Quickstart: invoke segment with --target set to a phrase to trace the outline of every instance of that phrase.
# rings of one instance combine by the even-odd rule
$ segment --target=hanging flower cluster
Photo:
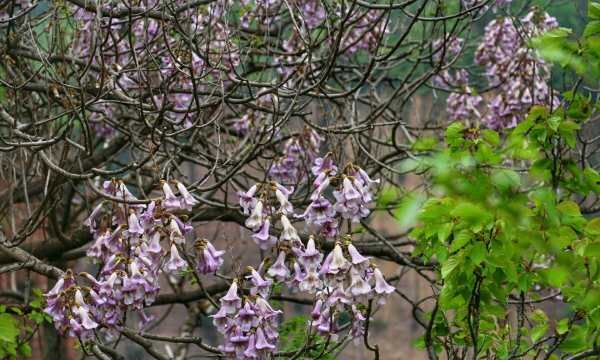
[[[267,359],[275,350],[279,335],[277,331],[279,318],[281,311],[273,309],[264,295],[266,281],[253,269],[252,280],[252,295],[241,298],[238,294],[239,290],[237,280],[232,283],[228,291],[220,300],[220,310],[212,316],[215,327],[225,338],[225,343],[218,348],[227,356],[239,359]]]
[[[484,66],[486,70],[486,76],[490,85],[498,88],[498,94],[493,97],[489,103],[489,111],[483,120],[492,128],[514,127],[532,105],[551,103],[553,95],[548,85],[550,78],[550,65],[546,63],[532,50],[527,47],[527,42],[531,37],[558,26],[556,19],[541,11],[532,11],[520,20],[519,29],[511,18],[498,18],[486,26],[484,37],[475,54],[475,59],[478,64]]]
[[[185,247],[186,235],[192,234],[192,228],[179,213],[191,210],[198,202],[188,191],[182,183],[174,181],[180,195],[176,195],[166,181],[162,182],[163,197],[146,205],[139,204],[138,200],[121,181],[111,180],[103,184],[104,191],[112,197],[123,201],[114,201],[110,205],[102,201],[84,222],[94,236],[94,242],[87,251],[87,255],[99,262],[100,270],[97,278],[87,273],[80,274],[92,284],[85,288],[76,286],[73,274],[68,272],[64,279],[59,280],[56,287],[47,294],[48,302],[47,312],[56,319],[55,323],[61,334],[81,333],[74,324],[61,322],[62,317],[74,318],[73,312],[66,306],[59,306],[55,304],[69,304],[74,301],[86,311],[82,319],[89,325],[86,316],[90,315],[95,322],[101,324],[108,329],[119,329],[123,324],[125,311],[135,311],[140,315],[143,325],[151,320],[143,311],[143,307],[153,303],[160,289],[158,277],[161,271],[172,273],[182,270],[188,264],[179,254]],[[198,240],[194,246],[197,252],[195,269],[201,274],[214,273],[222,263],[223,251],[218,251],[207,240]],[[163,250],[160,240],[165,240],[168,251]],[[67,290],[71,287],[77,291]]]
[[[463,69],[455,71],[447,70],[434,79],[434,85],[452,90],[447,100],[447,111],[451,120],[470,119],[480,119],[490,127],[496,129],[515,126],[525,115],[531,106],[538,104],[551,104],[558,107],[558,98],[550,89],[548,83],[550,79],[550,65],[546,63],[527,45],[530,38],[558,26],[556,19],[545,13],[535,9],[517,22],[507,16],[495,19],[486,26],[483,38],[475,53],[475,62],[485,68],[485,77],[494,94],[486,101],[470,87],[468,73]],[[452,44],[448,46],[448,52],[452,55],[457,47]]]
[[[313,311],[313,326],[320,334],[328,336],[335,336],[338,331],[337,324],[337,316],[345,310],[353,316],[351,335],[355,337],[361,336],[364,330],[363,325],[365,318],[358,306],[372,300],[376,300],[381,304],[385,303],[386,296],[394,292],[394,287],[388,284],[380,271],[350,243],[344,246],[338,242],[332,251],[325,259],[319,271],[325,287],[316,293],[317,299]]]
[[[237,192],[240,199],[240,205],[245,215],[249,215],[244,224],[255,233],[252,236],[261,249],[266,250],[274,246],[277,242],[277,238],[270,233],[271,225],[271,220],[279,218],[284,228],[280,238],[287,241],[291,234],[285,231],[286,226],[288,229],[291,225],[286,215],[293,214],[293,206],[289,200],[289,197],[293,191],[276,182],[270,182],[257,184],[253,186],[246,192]]]
[[[310,196],[311,202],[299,217],[304,219],[307,225],[321,235],[327,238],[334,238],[338,233],[339,218],[358,222],[369,215],[370,211],[368,207],[373,200],[373,192],[380,179],[372,180],[363,169],[353,164],[348,164],[342,173],[338,175],[338,168],[334,163],[330,153],[324,157],[315,158],[311,171],[315,178],[313,185],[313,190]],[[293,190],[289,190],[276,182],[253,185],[247,192],[238,192],[241,207],[244,214],[249,216],[246,221],[245,225],[254,232],[253,238],[262,249],[269,249],[275,245],[277,238],[269,233],[272,218],[279,213],[289,216],[294,210],[288,199]],[[287,217],[283,215],[281,223],[284,229],[281,239],[286,240],[286,230],[292,228]],[[332,192],[334,203],[327,197],[330,187],[334,188]]]
[[[250,295],[242,298],[239,294],[240,290],[238,282],[234,281],[228,291],[220,300],[221,308],[213,317],[213,321],[218,330],[225,338],[225,343],[221,347],[222,351],[238,359],[264,358],[274,350],[277,339],[277,316],[281,313],[272,309],[267,300],[274,284],[286,284],[291,289],[315,294],[315,303],[311,316],[310,324],[321,336],[336,338],[341,329],[338,325],[340,315],[345,312],[351,315],[351,329],[349,333],[351,337],[358,338],[364,333],[364,323],[366,319],[363,310],[369,301],[375,301],[383,305],[387,296],[396,290],[388,284],[380,270],[369,259],[360,254],[356,247],[346,240],[344,244],[339,241],[325,259],[323,253],[317,249],[314,237],[311,236],[305,246],[300,243],[297,247],[290,249],[286,246],[281,246],[275,262],[268,267],[265,275],[250,267],[249,275],[245,277]]]
[[[45,310],[52,318],[56,328],[60,333],[69,336],[73,336],[85,340],[91,338],[94,330],[100,325],[92,319],[92,313],[89,302],[85,300],[83,294],[84,290],[76,284],[73,273],[70,270],[65,273],[64,277],[60,278],[55,285],[49,292],[45,294],[47,303]]]
[[[313,129],[305,128],[301,135],[290,138],[283,147],[283,154],[272,166],[269,171],[269,175],[281,184],[290,185],[295,185],[306,179],[307,175],[303,164],[312,163],[319,151],[320,146],[323,140]]]

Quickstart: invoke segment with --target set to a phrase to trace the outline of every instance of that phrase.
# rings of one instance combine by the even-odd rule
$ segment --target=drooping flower
[[[283,229],[280,236],[280,241],[287,241],[293,244],[300,242],[301,242],[300,238],[298,235],[296,230],[289,220],[285,215],[282,215],[280,220],[283,227]]]
[[[306,247],[305,251],[301,254],[299,260],[302,264],[304,266],[308,269],[312,269],[314,270],[318,269],[323,258],[323,254],[319,251],[316,248],[314,237],[310,236],[308,241]]]
[[[269,269],[267,272],[268,275],[274,278],[278,281],[282,282],[288,279],[290,275],[290,271],[288,267],[287,267],[285,263],[286,255],[284,251],[280,251],[278,255],[277,259]]]
[[[243,211],[243,215],[249,215],[254,208],[257,202],[255,195],[257,189],[257,185],[255,183],[247,192],[239,191],[238,193],[240,205]]]
[[[238,295],[238,286],[237,281],[233,281],[228,291],[225,296],[220,299],[221,307],[226,314],[232,314],[236,312],[241,306],[241,299]]]
[[[351,257],[352,265],[356,267],[360,270],[365,270],[368,266],[370,264],[370,260],[367,258],[361,255],[353,244],[348,244],[347,248],[348,252]]]
[[[194,247],[196,251],[197,255],[196,264],[196,269],[198,273],[203,274],[215,273],[220,267],[223,263],[223,258],[222,258],[225,253],[225,251],[216,250],[212,244],[208,240],[204,239],[200,239],[195,242]]]
[[[162,182],[162,189],[165,196],[164,205],[167,208],[173,209],[182,207],[180,201],[173,192],[170,186],[169,186],[168,182],[164,181],[160,181]]]
[[[180,201],[182,208],[191,211],[193,207],[199,203],[189,192],[187,189],[181,182],[177,181],[176,185],[179,191],[182,196],[182,198]]]
[[[262,250],[267,250],[275,245],[277,241],[276,237],[270,234],[269,230],[270,228],[270,219],[266,218],[257,232],[252,235],[252,237]]]
[[[258,231],[263,225],[264,220],[263,209],[263,201],[257,201],[252,212],[245,222],[246,227],[254,231]]]
[[[385,304],[385,296],[395,292],[395,288],[387,283],[383,275],[379,269],[375,268],[373,273],[375,280],[375,285],[374,290],[377,294],[379,298],[378,302],[382,305]]]
[[[253,268],[251,268],[251,274],[246,278],[249,278],[252,284],[250,291],[252,295],[258,294],[264,298],[267,298],[269,295],[272,283],[271,279],[265,279]]]
[[[170,254],[170,258],[165,265],[165,268],[172,272],[174,272],[185,267],[186,263],[181,257],[177,249],[177,247],[174,243],[171,245]]]
[[[144,230],[140,224],[140,223],[135,213],[135,211],[131,210],[128,219],[128,227],[127,231],[131,234],[141,235],[144,234]]]

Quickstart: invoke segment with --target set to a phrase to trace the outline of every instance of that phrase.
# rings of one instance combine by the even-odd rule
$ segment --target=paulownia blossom
[[[95,240],[86,253],[100,265],[99,275],[95,277],[84,272],[80,275],[91,286],[80,286],[73,273],[68,271],[63,279],[59,279],[56,286],[46,294],[48,305],[45,310],[55,319],[55,325],[61,333],[88,339],[91,330],[101,324],[106,332],[113,332],[123,327],[126,311],[134,311],[139,314],[143,325],[152,319],[144,313],[144,307],[153,304],[160,289],[159,276],[161,272],[177,273],[188,265],[180,252],[185,250],[186,236],[192,236],[192,227],[182,219],[180,214],[194,206],[197,202],[181,182],[175,182],[180,195],[175,194],[166,181],[162,181],[162,198],[145,205],[125,203],[138,200],[121,181],[113,180],[104,182],[103,188],[106,193],[125,202],[101,202],[84,222],[89,228]],[[200,240],[194,245],[198,253],[195,270],[200,274],[215,273],[221,265],[224,252],[216,250],[208,241]],[[161,241],[167,243],[164,251]]]

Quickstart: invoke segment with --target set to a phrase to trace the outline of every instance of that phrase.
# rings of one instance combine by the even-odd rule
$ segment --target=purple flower
[[[249,215],[256,205],[257,199],[254,197],[257,189],[257,185],[255,184],[246,192],[240,191],[237,193],[239,197],[240,205],[243,210],[243,215]]]
[[[288,201],[289,197],[293,191],[293,188],[289,190],[283,186],[275,182],[276,189],[275,190],[275,195],[277,199],[280,204],[280,209],[283,214],[289,214],[293,213],[293,205]]]
[[[266,273],[270,276],[281,282],[285,281],[290,275],[290,271],[285,264],[286,254],[282,250],[278,255],[277,259],[269,269]]]
[[[187,189],[182,183],[177,181],[176,183],[179,191],[182,196],[181,203],[182,207],[190,212],[194,206],[198,204],[198,201],[189,193]]]
[[[171,245],[170,254],[170,258],[165,265],[166,269],[172,272],[174,272],[180,269],[185,267],[186,263],[180,256],[176,246],[174,243]]]
[[[352,265],[356,267],[360,270],[364,270],[368,267],[370,263],[369,259],[361,255],[355,247],[351,244],[347,245],[348,253],[349,253],[351,257]]]
[[[211,316],[213,319],[213,323],[217,329],[220,333],[224,333],[229,326],[230,326],[231,320],[228,316],[227,308],[225,307],[221,307],[218,312]]]
[[[269,343],[266,338],[263,329],[259,327],[256,331],[256,339],[255,348],[259,353],[265,355],[275,349],[275,346]]]
[[[316,270],[320,265],[323,258],[323,254],[319,251],[316,248],[314,237],[310,236],[305,251],[301,254],[299,260],[302,264],[304,266],[308,269],[312,269]]]
[[[215,273],[223,263],[223,259],[222,257],[226,251],[220,251],[215,249],[213,245],[207,240],[202,239],[195,242],[194,247],[197,253],[196,269],[198,273],[202,274]]]
[[[135,213],[135,211],[131,210],[128,219],[128,228],[127,230],[129,234],[133,234],[140,235],[144,234],[144,230],[140,224],[140,223]]]
[[[252,235],[252,237],[262,250],[267,250],[276,244],[277,240],[275,236],[271,235],[269,231],[270,227],[270,221],[267,217],[262,224],[261,228],[256,233]]]
[[[237,295],[238,289],[237,281],[233,281],[228,291],[225,296],[220,299],[222,309],[228,314],[232,314],[236,312],[240,308],[241,304],[241,298]]]
[[[251,213],[249,218],[246,219],[245,224],[248,228],[254,231],[258,231],[263,225],[264,220],[263,211],[263,205],[262,201],[257,201]]]
[[[321,196],[320,196],[311,202],[305,211],[301,216],[305,219],[308,224],[319,225],[323,225],[334,218],[336,212],[333,207],[329,200]]]
[[[285,215],[282,215],[280,220],[282,224],[283,228],[283,229],[280,236],[280,241],[287,241],[293,244],[297,243],[301,243],[300,237],[298,235],[296,230],[289,220]]]
[[[379,297],[379,302],[381,305],[385,304],[385,296],[395,292],[395,288],[387,283],[383,275],[379,269],[375,268],[373,273],[375,280],[375,285],[374,289]]]
[[[95,232],[97,228],[97,221],[96,223],[97,218],[101,211],[104,205],[104,202],[100,202],[93,210],[90,215],[82,224],[90,228],[90,232]]]
[[[362,192],[357,189],[362,188],[362,184],[358,184],[350,179],[349,177],[344,177],[342,190],[338,190],[333,193],[336,199],[335,210],[340,213],[343,218],[350,219],[354,222],[359,222],[361,218],[367,217],[370,211],[367,207],[368,202],[373,198],[367,191],[364,196]]]
[[[182,232],[180,227],[174,217],[173,215],[169,220],[168,228],[170,241],[176,244],[183,244],[185,243],[185,239]]]
[[[344,255],[341,247],[338,242],[335,246],[333,250],[327,257],[321,269],[321,273],[328,275],[337,275],[346,271],[350,266],[350,264]]]
[[[350,271],[351,281],[348,291],[356,298],[362,299],[367,298],[370,294],[372,290],[370,284],[362,277],[362,272],[358,270],[353,267]]]
[[[167,209],[168,208],[172,209],[181,208],[181,204],[179,200],[175,195],[169,185],[166,181],[161,181],[162,183],[162,189],[165,196],[164,205]]]
[[[314,160],[314,164],[311,168],[312,175],[318,176],[322,173],[326,173],[328,175],[335,175],[337,171],[337,168],[332,159],[330,155],[326,155],[324,158],[319,157]]]
[[[250,291],[252,295],[258,294],[264,298],[268,297],[272,283],[271,279],[264,279],[255,269],[251,268],[251,275],[246,278],[249,278],[252,284]]]
[[[323,283],[316,269],[309,268],[303,278],[299,285],[300,291],[305,291],[311,293],[315,292],[322,287]]]
[[[253,327],[257,326],[259,322],[259,319],[250,302],[246,302],[244,306],[238,313],[236,318],[241,330],[245,331],[249,331]]]
[[[321,195],[322,192],[328,187],[330,183],[330,179],[326,172],[322,172],[324,173],[319,174],[317,178],[315,180],[313,184],[313,185],[315,189],[311,195],[310,200],[314,200],[318,199]]]

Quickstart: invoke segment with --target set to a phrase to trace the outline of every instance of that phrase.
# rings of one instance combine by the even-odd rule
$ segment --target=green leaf
[[[555,265],[550,268],[545,270],[545,274],[547,282],[552,286],[558,288],[562,287],[569,277],[570,273],[570,270],[559,265]]]
[[[20,355],[27,358],[31,357],[32,353],[32,351],[30,345],[27,343],[21,343],[18,348],[17,350],[19,355]]]
[[[398,191],[396,187],[390,186],[386,186],[384,189],[379,192],[379,195],[377,201],[379,206],[384,207],[386,206],[398,198]]]
[[[458,257],[454,256],[448,259],[442,266],[441,270],[441,274],[443,279],[447,278],[456,268],[460,263],[461,262]]]
[[[585,249],[585,256],[590,257],[600,258],[600,243],[591,243],[587,245]]]
[[[454,224],[452,223],[445,223],[440,226],[437,233],[439,243],[445,243],[452,231]]]
[[[480,206],[466,201],[460,203],[455,207],[451,213],[452,216],[461,218],[466,222],[472,225],[487,223],[491,220],[491,215],[484,209]]]
[[[14,317],[9,314],[4,313],[0,315],[0,343],[3,342],[12,343],[16,343],[16,339],[19,334],[19,331],[17,326],[17,322]]]
[[[597,217],[588,222],[588,223],[585,229],[586,233],[590,235],[600,235],[600,217]]]
[[[470,248],[469,258],[473,264],[478,265],[484,260],[487,254],[487,250],[485,245],[481,242],[477,242]]]
[[[471,240],[472,236],[471,231],[467,229],[464,229],[456,233],[450,246],[450,252],[454,252],[462,248],[463,247]]]
[[[588,5],[588,18],[591,20],[600,20],[600,3],[590,1]]]
[[[501,169],[494,172],[492,176],[492,182],[501,190],[505,191],[511,189],[517,189],[520,185],[520,177],[515,171],[508,169]]]
[[[544,323],[544,324],[537,325],[531,329],[531,338],[532,342],[536,342],[543,337],[546,333],[548,329],[548,324]]]
[[[454,147],[458,147],[464,143],[463,133],[464,127],[462,123],[456,122],[449,125],[446,130],[446,140],[447,144]]]
[[[571,330],[565,341],[563,341],[559,347],[562,351],[569,352],[576,352],[584,350],[587,346],[587,343],[585,339],[585,331],[582,326],[578,325],[573,325]]]
[[[551,116],[547,121],[549,126],[553,131],[557,131],[560,124],[562,120],[561,117],[557,116]]]
[[[500,142],[500,138],[499,134],[495,131],[491,130],[484,130],[481,132],[483,139],[484,139],[489,143],[492,145],[498,145]]]
[[[563,335],[564,334],[568,331],[569,327],[569,323],[568,319],[564,318],[566,319],[562,319],[556,323],[556,331],[559,335]]]
[[[394,216],[398,221],[399,225],[403,228],[408,228],[414,225],[418,217],[419,211],[425,200],[424,194],[420,193],[416,194],[412,193],[405,196],[401,201],[398,207],[394,212]]]

